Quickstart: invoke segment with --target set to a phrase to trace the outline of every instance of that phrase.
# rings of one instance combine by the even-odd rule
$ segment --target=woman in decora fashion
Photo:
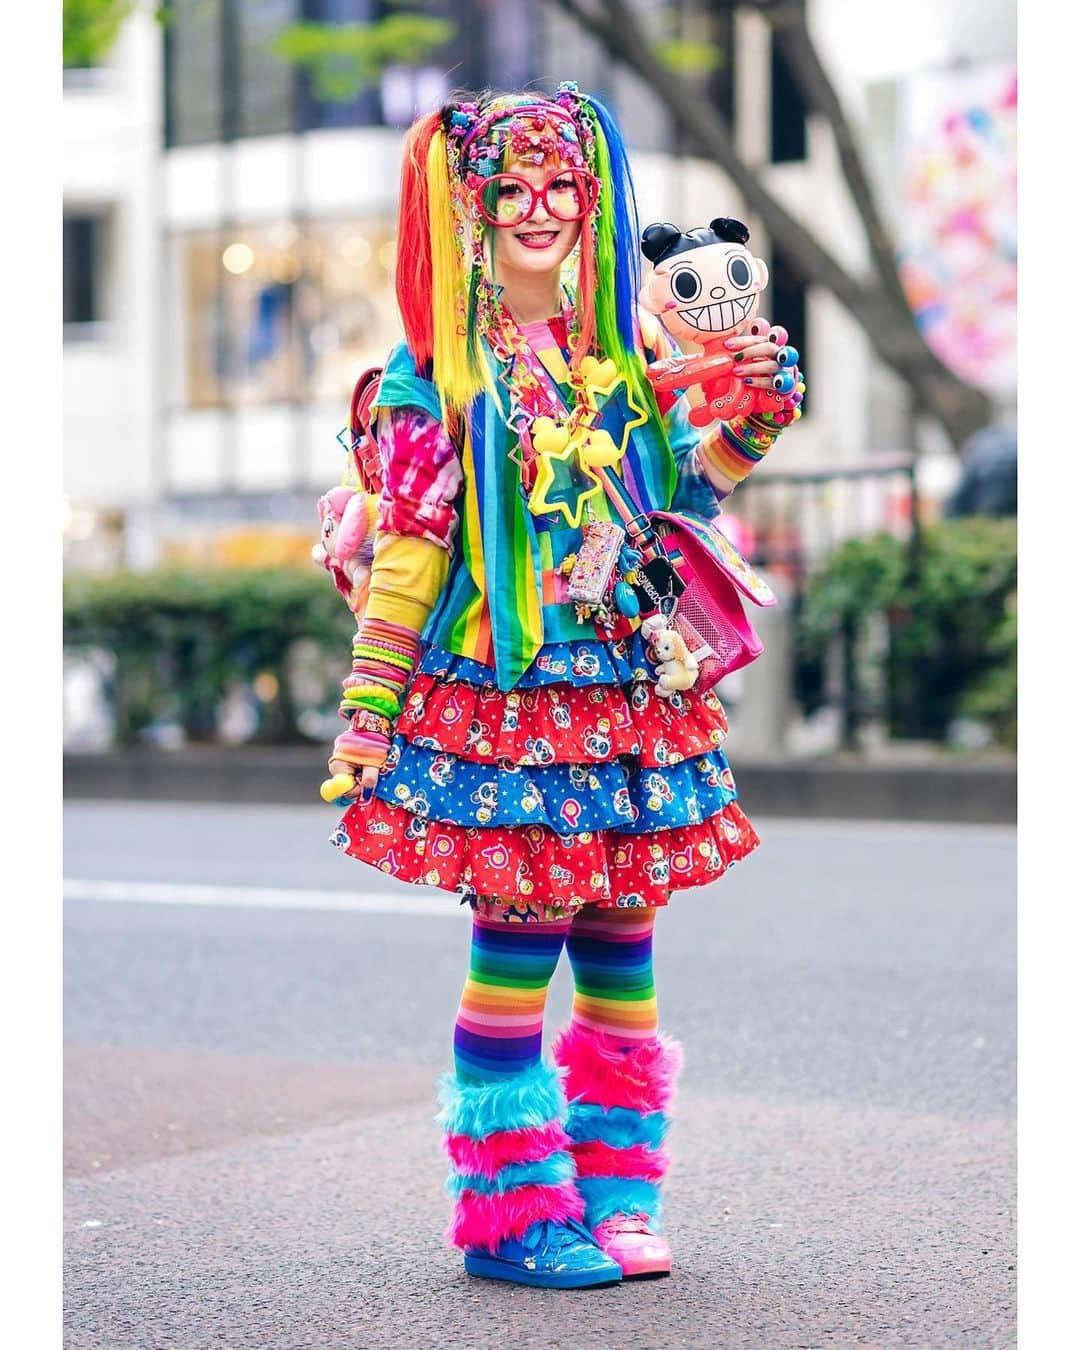
[[[657,511],[704,526],[801,409],[796,353],[756,310],[768,270],[746,250],[747,229],[727,217],[685,234],[665,223],[640,235],[625,147],[606,107],[566,82],[550,100],[531,94],[475,96],[418,119],[405,138],[396,288],[406,339],[389,354],[372,406],[382,483],[366,607],[359,622],[341,710],[350,724],[336,740],[329,766],[349,804],[332,842],[386,874],[456,894],[472,911],[471,956],[453,1034],[453,1067],[438,1085],[453,1214],[447,1234],[473,1275],[559,1289],[670,1272],[672,1255],[662,1227],[662,1197],[681,1044],[659,1032],[652,962],[653,923],[673,891],[712,883],[757,845],[722,749],[728,726],[720,703],[672,615],[679,574],[640,530]],[[694,344],[670,340],[668,317],[721,343],[743,411],[715,415],[699,389],[678,393],[646,373]],[[565,946],[575,983],[572,1019],[542,1056],[545,993]],[[656,269],[641,292],[641,251]],[[694,272],[699,251],[715,265]]]

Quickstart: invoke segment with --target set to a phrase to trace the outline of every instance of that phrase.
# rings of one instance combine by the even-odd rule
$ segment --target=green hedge
[[[69,576],[64,587],[65,647],[104,650],[115,657],[115,674],[109,690],[116,715],[116,742],[129,743],[153,721],[177,719],[192,741],[214,740],[218,710],[230,684],[270,674],[277,683],[277,693],[264,704],[258,739],[276,742],[303,739],[297,724],[296,658],[299,643],[314,644],[315,663],[323,672],[322,706],[336,707],[341,680],[349,668],[353,619],[325,573],[313,567],[254,570],[158,570]]]
[[[799,616],[798,645],[802,659],[823,660],[828,647],[837,637],[865,652],[869,627],[876,619],[888,635],[880,670],[864,659],[847,662],[856,686],[850,693],[865,710],[872,698],[865,687],[868,680],[885,689],[885,714],[892,736],[943,739],[953,719],[964,716],[988,722],[1000,744],[1015,746],[1017,707],[1016,644],[1017,545],[1015,520],[969,518],[943,521],[923,530],[916,549],[886,533],[845,542],[811,578]]]

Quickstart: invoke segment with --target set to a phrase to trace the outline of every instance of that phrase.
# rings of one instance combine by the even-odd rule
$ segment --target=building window
[[[86,329],[103,321],[103,277],[106,221],[101,213],[65,213],[63,220],[63,322],[66,330]],[[67,330],[68,337],[78,335]]]
[[[227,236],[214,232],[185,234],[173,240],[173,274],[178,291],[176,309],[184,316],[182,347],[172,365],[175,382],[169,401],[180,407],[251,406],[276,402],[344,401],[363,367],[382,363],[401,335],[395,303],[393,222],[387,218],[351,220],[236,228]]]
[[[807,155],[806,128],[807,110],[787,63],[774,38],[771,39],[770,97],[771,129],[770,158],[773,163],[804,161]]]
[[[165,122],[166,144],[170,146],[196,145],[222,140],[224,128],[224,51],[225,11],[224,0],[178,0],[169,7],[169,20],[165,25]]]
[[[297,0],[230,0],[236,10],[235,27],[237,82],[236,134],[240,136],[289,132],[294,127],[294,67],[270,48],[274,37],[300,17]]]

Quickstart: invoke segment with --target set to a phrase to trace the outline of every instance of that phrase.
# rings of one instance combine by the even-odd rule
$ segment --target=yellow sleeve
[[[406,627],[420,634],[447,578],[451,557],[444,547],[426,538],[380,533],[376,539],[369,586],[369,596],[364,616],[379,619]]]

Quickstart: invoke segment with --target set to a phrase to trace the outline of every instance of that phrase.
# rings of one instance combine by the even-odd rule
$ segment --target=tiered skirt
[[[477,908],[515,911],[530,918],[574,914],[586,904],[621,908],[667,905],[670,892],[709,883],[755,848],[759,839],[737,803],[736,785],[722,748],[728,729],[722,704],[711,690],[658,697],[643,642],[637,633],[628,638],[547,645],[511,692],[498,690],[491,667],[435,647],[428,647],[408,686],[390,752],[371,801],[350,805],[330,842],[399,880],[453,891]]]

